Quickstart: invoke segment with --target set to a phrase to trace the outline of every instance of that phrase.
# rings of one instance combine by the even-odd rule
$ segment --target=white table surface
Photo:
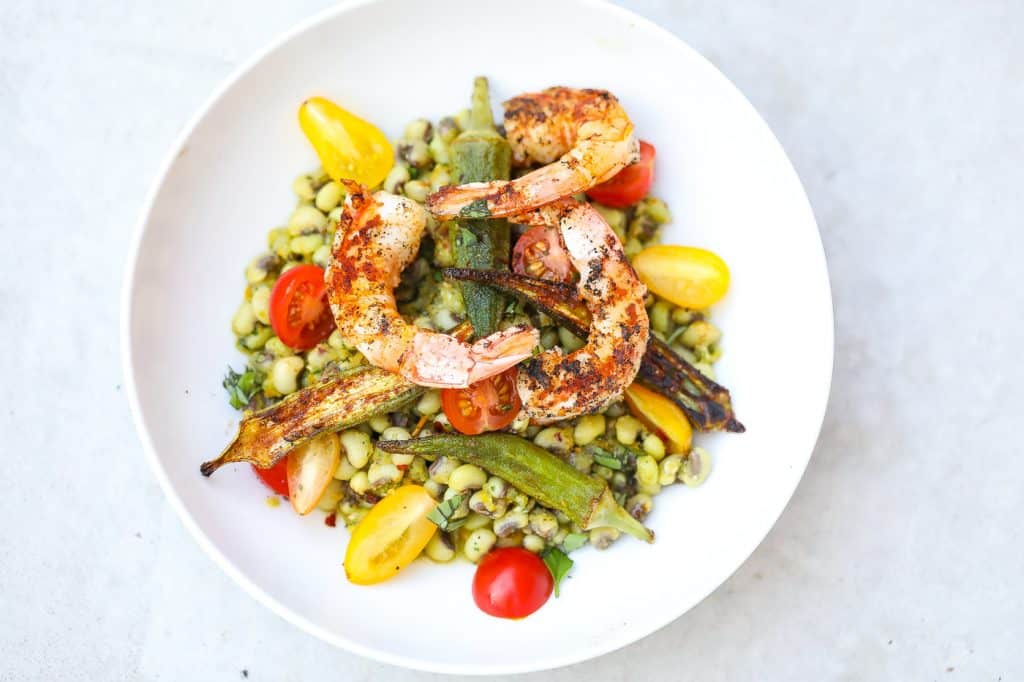
[[[606,657],[531,678],[557,680],[1024,680],[1024,459],[1018,433],[1024,412],[1022,260],[1024,256],[1024,3],[992,0],[824,3],[807,0],[749,2],[637,0],[623,3],[670,28],[713,61],[750,98],[778,135],[804,181],[821,227],[834,287],[838,344],[832,398],[817,452],[792,502],[766,541],[726,584],[691,612],[647,639]],[[0,15],[0,212],[0,319],[3,325],[3,462],[0,468],[0,679],[20,680],[418,680],[439,678],[384,666],[332,648],[295,629],[253,601],[202,553],[165,502],[143,459],[122,392],[117,335],[122,267],[144,192],[177,131],[222,78],[278,32],[328,4],[328,0],[51,3],[5,0]],[[785,315],[800,315],[780,301],[779,333],[786,333]],[[789,362],[798,363],[802,339],[793,338]]]

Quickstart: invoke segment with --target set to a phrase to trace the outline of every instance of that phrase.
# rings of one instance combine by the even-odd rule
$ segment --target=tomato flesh
[[[304,101],[299,110],[299,121],[301,128],[316,151],[326,172],[336,181],[350,179],[369,187],[375,186],[383,181],[394,164],[394,153],[386,135],[374,125],[358,117],[329,100],[319,97],[314,97]]]
[[[289,492],[287,470],[287,457],[284,457],[270,468],[263,469],[252,465],[254,472],[268,488],[278,495],[288,496]]]
[[[354,529],[346,551],[344,566],[346,575],[351,582],[362,585],[375,584],[391,578],[412,562],[428,544],[438,527],[426,517],[436,506],[436,502],[425,488],[417,485],[405,485],[396,489],[376,504]]]
[[[722,299],[729,289],[730,271],[724,261],[714,253],[695,247],[671,245],[656,245],[646,248],[634,257],[632,263],[640,279],[654,293],[679,306],[694,309],[705,309]]]
[[[504,428],[514,420],[521,407],[521,403],[516,386],[516,369],[512,368],[501,374],[490,377],[465,388],[441,390],[442,408],[449,421],[456,430],[467,435],[474,435]]]
[[[288,486],[292,507],[299,515],[306,515],[315,508],[334,475],[340,462],[340,441],[335,433],[324,433],[309,441],[292,449],[287,456],[287,464]]]
[[[640,161],[623,169],[611,179],[590,189],[586,193],[589,198],[610,207],[619,208],[626,207],[637,202],[646,196],[653,182],[656,151],[654,147],[646,142],[640,141]]]
[[[630,409],[637,418],[666,441],[669,447],[669,452],[675,454],[685,454],[689,452],[692,441],[692,428],[688,419],[682,409],[671,400],[637,383],[633,383],[623,394]]]
[[[288,346],[297,350],[309,350],[329,336],[336,326],[328,303],[323,269],[314,265],[301,265],[288,270],[277,280],[271,293],[269,315],[272,328],[279,339]]]
[[[549,598],[553,590],[553,578],[545,563],[536,555],[522,548],[501,548],[488,553],[481,561],[474,576],[472,589],[474,601],[481,610],[490,615],[501,618],[523,618],[537,611]]]
[[[568,253],[562,244],[557,229],[543,226],[535,226],[526,231],[517,241],[513,250],[512,259],[513,270],[517,273],[556,281],[567,282],[572,280],[572,268]]]

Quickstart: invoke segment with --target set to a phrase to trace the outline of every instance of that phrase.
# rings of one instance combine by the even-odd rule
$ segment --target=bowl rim
[[[163,468],[142,414],[133,367],[132,336],[132,305],[139,253],[157,198],[172,168],[199,124],[232,86],[271,54],[300,34],[337,16],[378,0],[342,0],[335,5],[317,12],[278,34],[225,77],[204,101],[176,136],[144,198],[132,235],[122,277],[119,342],[123,377],[133,423],[149,465],[170,505],[191,535],[208,556],[255,600],[293,626],[334,646],[370,659],[396,666],[436,673],[466,675],[491,675],[536,672],[563,667],[611,653],[653,634],[697,606],[729,579],[749,558],[762,543],[790,503],[816,447],[828,407],[834,370],[834,308],[827,259],[816,218],[805,188],[783,147],[760,113],[732,81],[705,57],[678,36],[647,18],[607,0],[574,0],[582,5],[609,12],[646,30],[655,32],[716,71],[763,125],[774,145],[778,148],[800,186],[813,225],[819,251],[824,264],[828,320],[827,348],[828,370],[824,396],[817,420],[815,444],[808,453],[783,505],[761,538],[739,564],[715,586],[691,605],[667,619],[622,630],[623,635],[596,645],[586,645],[537,662],[525,656],[521,664],[505,665],[448,664],[394,653],[365,645],[312,623],[266,593],[223,553],[203,531],[178,494]]]

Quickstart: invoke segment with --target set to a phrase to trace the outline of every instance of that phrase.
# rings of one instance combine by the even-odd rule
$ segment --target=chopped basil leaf
[[[616,471],[621,470],[623,464],[616,458],[608,454],[602,454],[594,452],[593,455],[594,462]]]
[[[490,218],[491,212],[486,199],[478,199],[473,201],[461,209],[460,208],[459,217],[464,218]]]
[[[621,459],[611,452],[594,444],[585,446],[585,450],[592,455],[594,462],[610,469],[618,471],[623,468],[623,463]]]
[[[666,344],[670,346],[688,329],[688,325],[683,325],[685,326],[681,326],[674,331],[665,342]]]
[[[457,519],[451,518],[459,508],[463,500],[463,495],[455,495],[449,499],[441,502],[428,514],[427,519],[434,523],[442,531],[449,532],[458,529],[467,521],[468,517]]]
[[[250,368],[240,375],[228,366],[228,371],[222,383],[228,394],[230,404],[237,409],[242,409],[248,406],[253,396],[261,390],[264,378],[262,374]]]
[[[549,547],[541,553],[541,557],[545,564],[548,568],[554,580],[554,593],[557,598],[560,593],[560,583],[572,567],[574,562],[562,551],[555,547]]]
[[[631,470],[635,465],[637,452],[634,450],[616,442],[612,443],[602,443],[604,447],[594,444],[590,444],[584,447],[585,451],[591,455],[596,463],[616,471]]]
[[[571,533],[566,536],[561,545],[563,551],[569,553],[578,549],[587,543],[588,539],[588,535],[581,533]]]

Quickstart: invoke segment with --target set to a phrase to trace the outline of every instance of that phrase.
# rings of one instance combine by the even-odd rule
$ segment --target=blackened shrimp
[[[469,344],[447,334],[421,329],[408,322],[398,313],[393,291],[399,283],[402,270],[415,259],[426,224],[426,213],[420,205],[408,199],[384,192],[370,194],[367,189],[353,183],[344,207],[329,266],[325,276],[329,299],[338,329],[345,340],[359,349],[371,364],[400,374],[413,383],[433,387],[463,387],[501,372],[530,356],[539,339],[537,330],[526,327],[513,327]]]
[[[581,348],[566,355],[556,348],[541,354],[519,367],[517,387],[526,414],[537,423],[546,423],[597,411],[621,395],[634,379],[647,345],[649,324],[644,302],[646,291],[626,257],[618,238],[597,210],[588,204],[569,199],[565,199],[512,219],[523,224],[557,226],[573,266],[579,273],[578,291],[592,317],[587,343]]]
[[[506,102],[504,125],[513,152],[512,165],[523,167],[535,163],[548,164],[515,180],[474,183],[442,188],[428,198],[427,208],[439,218],[467,217],[471,218],[504,217],[524,213],[561,198],[581,192],[609,179],[621,170],[639,159],[639,145],[633,125],[616,97],[607,91],[553,87],[538,93],[523,94]]]

